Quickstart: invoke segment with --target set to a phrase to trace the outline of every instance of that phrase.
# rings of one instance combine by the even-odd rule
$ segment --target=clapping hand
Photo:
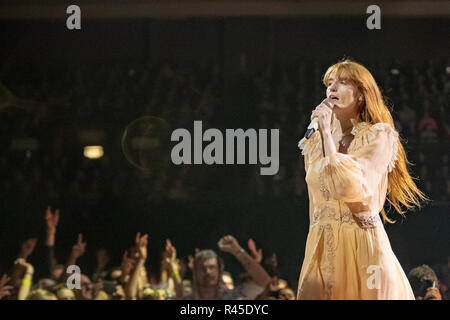
[[[148,239],[148,235],[146,234],[141,237],[140,234],[140,232],[138,232],[136,236],[136,244],[137,254],[138,261],[145,261],[147,257],[147,251]]]
[[[174,272],[174,271],[179,269],[179,260],[175,257],[177,256],[176,252],[176,248],[173,245],[169,239],[166,240],[166,245],[164,255],[164,264],[169,270],[169,272]]]

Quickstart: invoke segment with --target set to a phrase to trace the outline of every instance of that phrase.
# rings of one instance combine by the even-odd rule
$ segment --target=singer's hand
[[[333,100],[329,98],[325,98],[313,111],[311,116],[311,120],[315,118],[318,118],[319,127],[319,131],[323,133],[327,132],[331,132],[331,121],[333,104]]]

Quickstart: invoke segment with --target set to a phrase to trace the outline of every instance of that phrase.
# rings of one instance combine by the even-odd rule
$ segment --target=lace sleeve
[[[322,155],[322,143],[320,135],[320,132],[317,131],[312,134],[310,138],[308,139],[303,138],[299,141],[298,146],[301,151],[301,153],[304,157],[305,166],[305,170],[307,173],[310,164],[318,160]]]
[[[394,168],[397,157],[397,144],[398,134],[389,124],[383,123],[379,123],[372,126],[354,138],[347,154],[337,153],[324,157],[319,160],[319,169],[323,185],[334,200],[341,200],[347,202],[361,202],[367,205],[369,204],[376,191],[382,176]]]

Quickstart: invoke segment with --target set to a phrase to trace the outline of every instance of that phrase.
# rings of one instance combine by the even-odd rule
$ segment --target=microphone
[[[308,127],[304,136],[305,139],[309,139],[314,132],[318,130],[318,118],[314,118],[310,123]],[[333,110],[334,104],[330,98],[327,98],[322,101],[322,103],[323,103],[328,107]]]
[[[309,125],[304,136],[305,139],[309,139],[314,132],[318,130],[318,118],[314,118]]]
[[[305,134],[303,138],[299,141],[298,146],[301,150],[302,149],[307,140],[308,139],[309,139],[314,132],[318,130],[318,118],[314,118],[309,125]]]
[[[319,122],[318,118],[317,118],[312,119],[312,120],[307,128],[307,129],[304,136],[300,141],[298,145],[299,147],[302,146],[303,146],[307,139],[309,139],[313,134],[315,132],[318,130],[318,125],[319,127],[318,120]],[[329,107],[332,109],[334,105],[332,102],[330,107],[326,102],[329,102],[330,100],[331,99],[327,98],[322,102],[324,103]]]

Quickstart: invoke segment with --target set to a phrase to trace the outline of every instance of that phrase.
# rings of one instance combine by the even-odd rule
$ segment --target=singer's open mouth
[[[334,100],[339,100],[338,97],[331,95],[330,98]]]

